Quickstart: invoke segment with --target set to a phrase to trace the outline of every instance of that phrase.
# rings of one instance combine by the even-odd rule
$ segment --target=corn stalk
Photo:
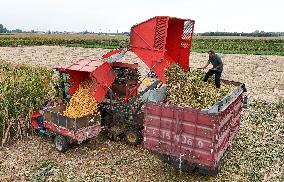
[[[28,132],[30,128],[30,124],[29,124],[32,111],[41,107],[44,103],[46,101],[51,98],[54,98],[56,93],[53,86],[56,79],[53,78],[51,70],[47,68],[39,67],[35,68],[30,66],[24,65],[17,65],[9,64],[3,63],[5,64],[0,65],[0,80],[1,84],[0,89],[0,137],[2,140],[2,145],[9,141],[9,140],[13,135],[17,138],[21,138],[25,136]]]

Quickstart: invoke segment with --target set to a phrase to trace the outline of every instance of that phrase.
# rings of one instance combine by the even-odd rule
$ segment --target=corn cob
[[[223,98],[229,93],[233,91],[234,87],[233,85],[227,85],[223,83],[220,89],[215,89],[214,78],[212,77],[207,81],[210,83],[203,82],[203,77],[204,79],[205,73],[200,70],[196,70],[191,72],[185,71],[180,66],[176,65],[172,65],[165,73],[167,77],[167,94],[166,101],[168,104],[172,104],[181,106],[186,107],[188,106],[201,109],[205,109],[211,106]]]
[[[90,93],[90,88],[92,83],[90,81],[86,81],[82,83],[77,90],[72,96],[68,105],[65,111],[64,110],[64,115],[66,116],[74,119],[89,115],[93,115],[98,113],[98,103]]]

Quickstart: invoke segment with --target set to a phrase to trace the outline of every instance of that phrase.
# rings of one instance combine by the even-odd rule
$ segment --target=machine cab
[[[64,70],[66,69],[61,68],[57,68],[53,70],[54,74],[58,76],[60,80],[60,85],[56,86],[56,89],[58,93],[56,94],[60,97],[64,99],[69,102],[71,97],[70,93],[69,92],[70,86],[71,86],[69,82],[70,75]]]

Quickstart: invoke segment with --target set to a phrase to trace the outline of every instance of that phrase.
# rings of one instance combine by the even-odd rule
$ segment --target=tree
[[[4,33],[4,27],[1,23],[0,26],[0,33]]]

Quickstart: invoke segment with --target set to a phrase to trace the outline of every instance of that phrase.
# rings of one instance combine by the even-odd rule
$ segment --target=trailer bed
[[[227,81],[227,83],[233,84],[237,87],[235,90],[223,99],[208,109],[203,110],[187,107],[181,107],[173,105],[167,105],[163,103],[147,103],[145,107],[144,130],[144,147],[169,161],[178,161],[177,167],[181,168],[182,164],[186,164],[187,167],[197,167],[202,170],[213,174],[217,173],[220,168],[221,161],[232,142],[240,126],[241,115],[243,106],[243,95],[244,85],[240,83]]]
[[[101,119],[100,114],[89,116],[87,116],[75,119],[69,118],[63,115],[63,111],[66,109],[66,105],[62,105],[44,110],[44,126],[47,130],[60,135],[65,136],[80,143],[81,142],[90,138],[92,138],[96,136],[100,133],[101,129],[101,127],[100,123]]]

